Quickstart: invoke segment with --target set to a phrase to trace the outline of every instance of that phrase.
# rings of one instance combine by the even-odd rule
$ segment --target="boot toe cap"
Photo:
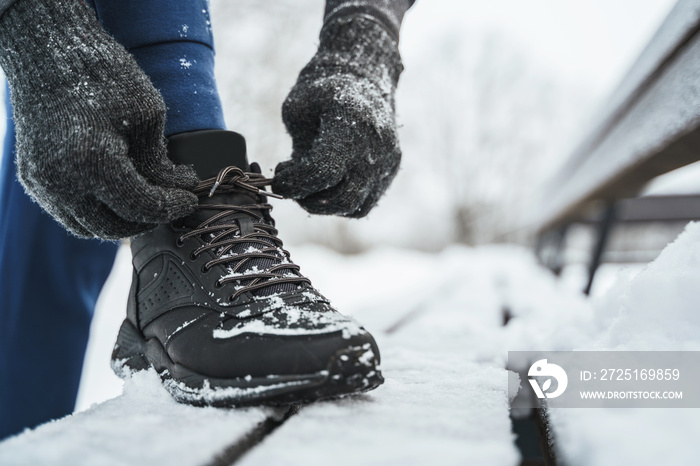
[[[296,308],[279,311],[276,316],[271,313],[264,318],[246,319],[230,318],[222,322],[219,316],[211,316],[173,338],[168,347],[167,352],[173,361],[204,376],[222,379],[248,377],[289,376],[318,373],[328,370],[331,365],[341,363],[345,353],[361,351],[361,358],[368,367],[376,367],[379,363],[379,352],[374,338],[354,321],[335,311],[323,313]]]

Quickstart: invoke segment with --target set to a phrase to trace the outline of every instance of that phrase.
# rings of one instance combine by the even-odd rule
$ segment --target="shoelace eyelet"
[[[262,288],[277,285],[267,270],[274,267],[276,271],[271,274],[273,278],[283,279],[284,283],[306,283],[310,281],[299,273],[299,268],[289,260],[289,253],[284,250],[269,212],[273,207],[267,203],[267,196],[280,198],[282,197],[267,192],[264,187],[271,184],[272,179],[265,178],[261,173],[245,172],[238,167],[230,166],[220,171],[216,177],[202,181],[195,190],[195,194],[201,199],[205,196],[212,197],[216,194],[237,193],[243,192],[258,196],[252,204],[240,205],[217,204],[210,207],[218,212],[209,219],[179,238],[178,247],[182,246],[190,237],[199,237],[207,243],[191,253],[190,258],[194,263],[203,252],[209,250],[208,255],[217,256],[215,263],[222,264],[221,256],[217,253],[218,247],[223,245],[227,251],[234,249],[236,244],[245,243],[247,238],[258,247],[258,254],[232,254],[230,258],[231,263],[240,264],[239,260],[248,260],[254,258],[252,264],[262,269],[250,273],[246,280],[255,280],[253,284],[242,286],[241,281],[228,278],[220,278],[213,283],[216,289],[224,288],[227,283],[235,283],[234,288],[238,291],[229,297],[230,303],[246,293],[253,293]],[[240,221],[235,225],[230,222],[233,215],[247,217],[252,221],[254,234],[235,237],[235,232],[242,230]],[[200,270],[204,275],[214,267],[207,267],[211,259],[208,256]],[[272,260],[269,265],[255,265],[257,261],[267,259]],[[207,210],[207,204],[201,204],[201,210]],[[288,270],[295,278],[283,271]],[[289,263],[288,267],[278,265]]]
[[[176,242],[176,246],[179,248],[180,248],[184,245],[184,241],[181,236],[177,238]]]

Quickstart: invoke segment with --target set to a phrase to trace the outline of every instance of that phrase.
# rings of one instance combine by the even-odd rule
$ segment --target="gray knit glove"
[[[93,12],[80,0],[17,0],[0,18],[0,63],[10,83],[17,135],[17,161],[18,177],[28,193],[46,210],[77,236],[116,239],[134,235],[152,228],[157,224],[179,218],[191,212],[197,203],[197,197],[190,191],[198,182],[195,172],[189,167],[174,165],[167,157],[164,134],[165,105],[160,95],[129,53],[100,27]]]
[[[342,215],[348,217],[363,217],[373,208],[392,180],[398,169],[401,157],[396,130],[394,96],[397,83],[403,68],[397,47],[398,39],[391,30],[368,14],[353,9],[344,14],[328,13],[321,34],[318,52],[301,72],[297,82],[283,104],[282,113],[283,120],[293,140],[293,152],[290,160],[277,165],[272,186],[274,192],[294,199],[310,213]]]

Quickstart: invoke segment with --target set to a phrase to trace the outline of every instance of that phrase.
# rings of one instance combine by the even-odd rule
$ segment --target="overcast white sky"
[[[615,85],[639,53],[675,3],[673,0],[425,0],[418,0],[407,15],[402,33],[403,46],[406,51],[419,44],[423,37],[411,33],[413,24],[420,15],[420,23],[424,24],[427,17],[437,27],[447,21],[461,22],[466,30],[470,28],[494,29],[514,38],[531,56],[557,72],[580,79],[600,92],[606,92]]]

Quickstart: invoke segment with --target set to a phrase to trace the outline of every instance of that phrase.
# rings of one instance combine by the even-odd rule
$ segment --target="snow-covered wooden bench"
[[[356,258],[339,256],[324,250],[311,249],[296,255],[305,266],[304,272],[345,312],[352,314],[373,332],[381,348],[385,384],[374,391],[354,397],[287,408],[266,407],[238,409],[197,408],[176,403],[161,386],[155,372],[140,372],[127,381],[122,395],[0,443],[0,465],[199,465],[203,464],[290,465],[480,464],[514,466],[520,461],[511,430],[506,373],[494,335],[501,333],[499,271],[509,269],[510,255],[480,254],[465,248],[455,248],[438,255],[405,251],[387,251],[367,254]],[[363,289],[361,296],[352,290]]]
[[[700,195],[638,196],[649,182],[660,175],[700,160],[700,0],[679,0],[600,112],[587,134],[554,177],[544,186],[532,224],[537,235],[536,250],[540,262],[558,274],[564,266],[564,246],[571,224],[582,223],[596,225],[596,237],[588,266],[588,279],[584,292],[589,293],[606,247],[611,230],[615,224],[649,222],[681,222],[700,219]],[[626,433],[631,427],[625,422],[655,423],[655,416],[684,420],[682,416],[662,412],[623,410],[562,410],[549,413],[535,413],[532,418],[540,428],[547,427],[554,443],[550,453],[566,453],[559,460],[572,464],[619,464],[624,451],[633,464],[647,464],[632,454],[636,450],[649,453],[649,448],[640,449],[624,441],[625,435],[613,435],[616,426],[623,426]],[[678,448],[681,458],[688,458],[686,446]],[[651,432],[641,433],[642,438],[653,438]],[[546,427],[542,425],[542,416],[550,421]],[[597,426],[614,426],[603,430]]]
[[[509,419],[508,378],[504,365],[507,350],[565,350],[587,345],[589,334],[598,334],[590,301],[558,284],[550,273],[537,265],[530,251],[514,246],[488,246],[477,249],[454,246],[438,254],[399,250],[376,251],[356,256],[344,256],[308,246],[294,253],[316,285],[342,310],[353,315],[375,334],[381,349],[385,384],[374,391],[360,396],[290,408],[213,409],[178,405],[161,386],[155,372],[140,372],[127,382],[122,395],[0,443],[0,465],[229,465],[368,465],[478,464],[504,466],[555,464],[532,460],[527,447],[539,448],[536,429],[527,430],[527,419]],[[691,410],[646,410],[642,412],[563,409],[551,416],[555,445],[544,452],[558,451],[568,465],[651,464],[641,460],[631,463],[619,460],[633,452],[636,459],[655,452],[656,464],[685,464],[697,458],[695,440],[700,433],[700,424]],[[697,255],[682,253],[688,241],[663,264],[658,264],[641,285],[646,290],[655,277],[679,266],[675,278],[683,277],[686,291],[695,287],[694,275],[688,273],[698,262]],[[678,287],[666,287],[662,299],[672,303]],[[502,312],[505,306],[511,310],[511,320],[503,326]],[[666,435],[657,449],[658,429]],[[664,457],[666,444],[674,455]],[[681,292],[678,302],[691,294]],[[684,307],[694,311],[694,301]],[[685,263],[678,264],[677,257],[685,257]],[[123,312],[121,304],[112,311]]]
[[[578,146],[558,173],[545,188],[534,224],[538,232],[538,254],[545,265],[556,271],[562,267],[561,251],[568,225],[596,216],[600,219],[597,238],[589,268],[589,281],[585,292],[589,291],[611,228],[620,214],[624,217],[624,209],[636,211],[636,220],[665,220],[665,216],[643,200],[628,202],[622,212],[618,209],[620,200],[635,198],[650,180],[669,171],[700,160],[700,0],[680,0],[610,98],[587,136]],[[686,209],[689,202],[698,205],[698,198],[690,200],[669,198],[665,203],[666,208],[677,212]],[[693,207],[695,217],[698,208]]]
[[[507,377],[503,359],[504,348],[533,349],[531,345],[558,337],[557,328],[543,319],[572,309],[573,303],[557,301],[534,265],[517,260],[515,251],[489,250],[481,252],[454,247],[436,256],[405,252],[376,252],[355,261],[351,258],[318,261],[302,256],[306,274],[344,311],[355,315],[376,336],[382,351],[385,385],[367,394],[341,400],[287,408],[212,409],[177,405],[161,387],[154,373],[142,372],[127,382],[123,395],[0,443],[0,464],[80,465],[239,464],[253,465],[318,464],[474,464],[514,466],[521,462],[509,413]],[[597,202],[610,203],[635,195],[652,177],[700,159],[700,63],[700,1],[681,0],[612,99],[607,112],[550,187],[537,222],[544,243],[552,242],[544,237],[574,221],[588,219]],[[585,418],[558,413],[552,419],[560,446],[575,437],[580,450],[567,450],[570,464],[596,464],[617,446],[605,441],[603,430],[595,430],[596,424],[619,421],[620,438],[625,434],[625,422],[613,416]],[[502,310],[509,300],[518,301],[517,288],[529,299],[513,307],[521,309],[509,325],[502,327]],[[647,217],[631,208],[621,207],[631,219]],[[672,423],[675,418],[652,415],[658,424]],[[518,334],[522,345],[531,344],[526,348],[513,347]],[[578,455],[592,457],[591,461],[577,461]],[[348,290],[363,289],[362,297]],[[549,314],[537,314],[549,305]]]

